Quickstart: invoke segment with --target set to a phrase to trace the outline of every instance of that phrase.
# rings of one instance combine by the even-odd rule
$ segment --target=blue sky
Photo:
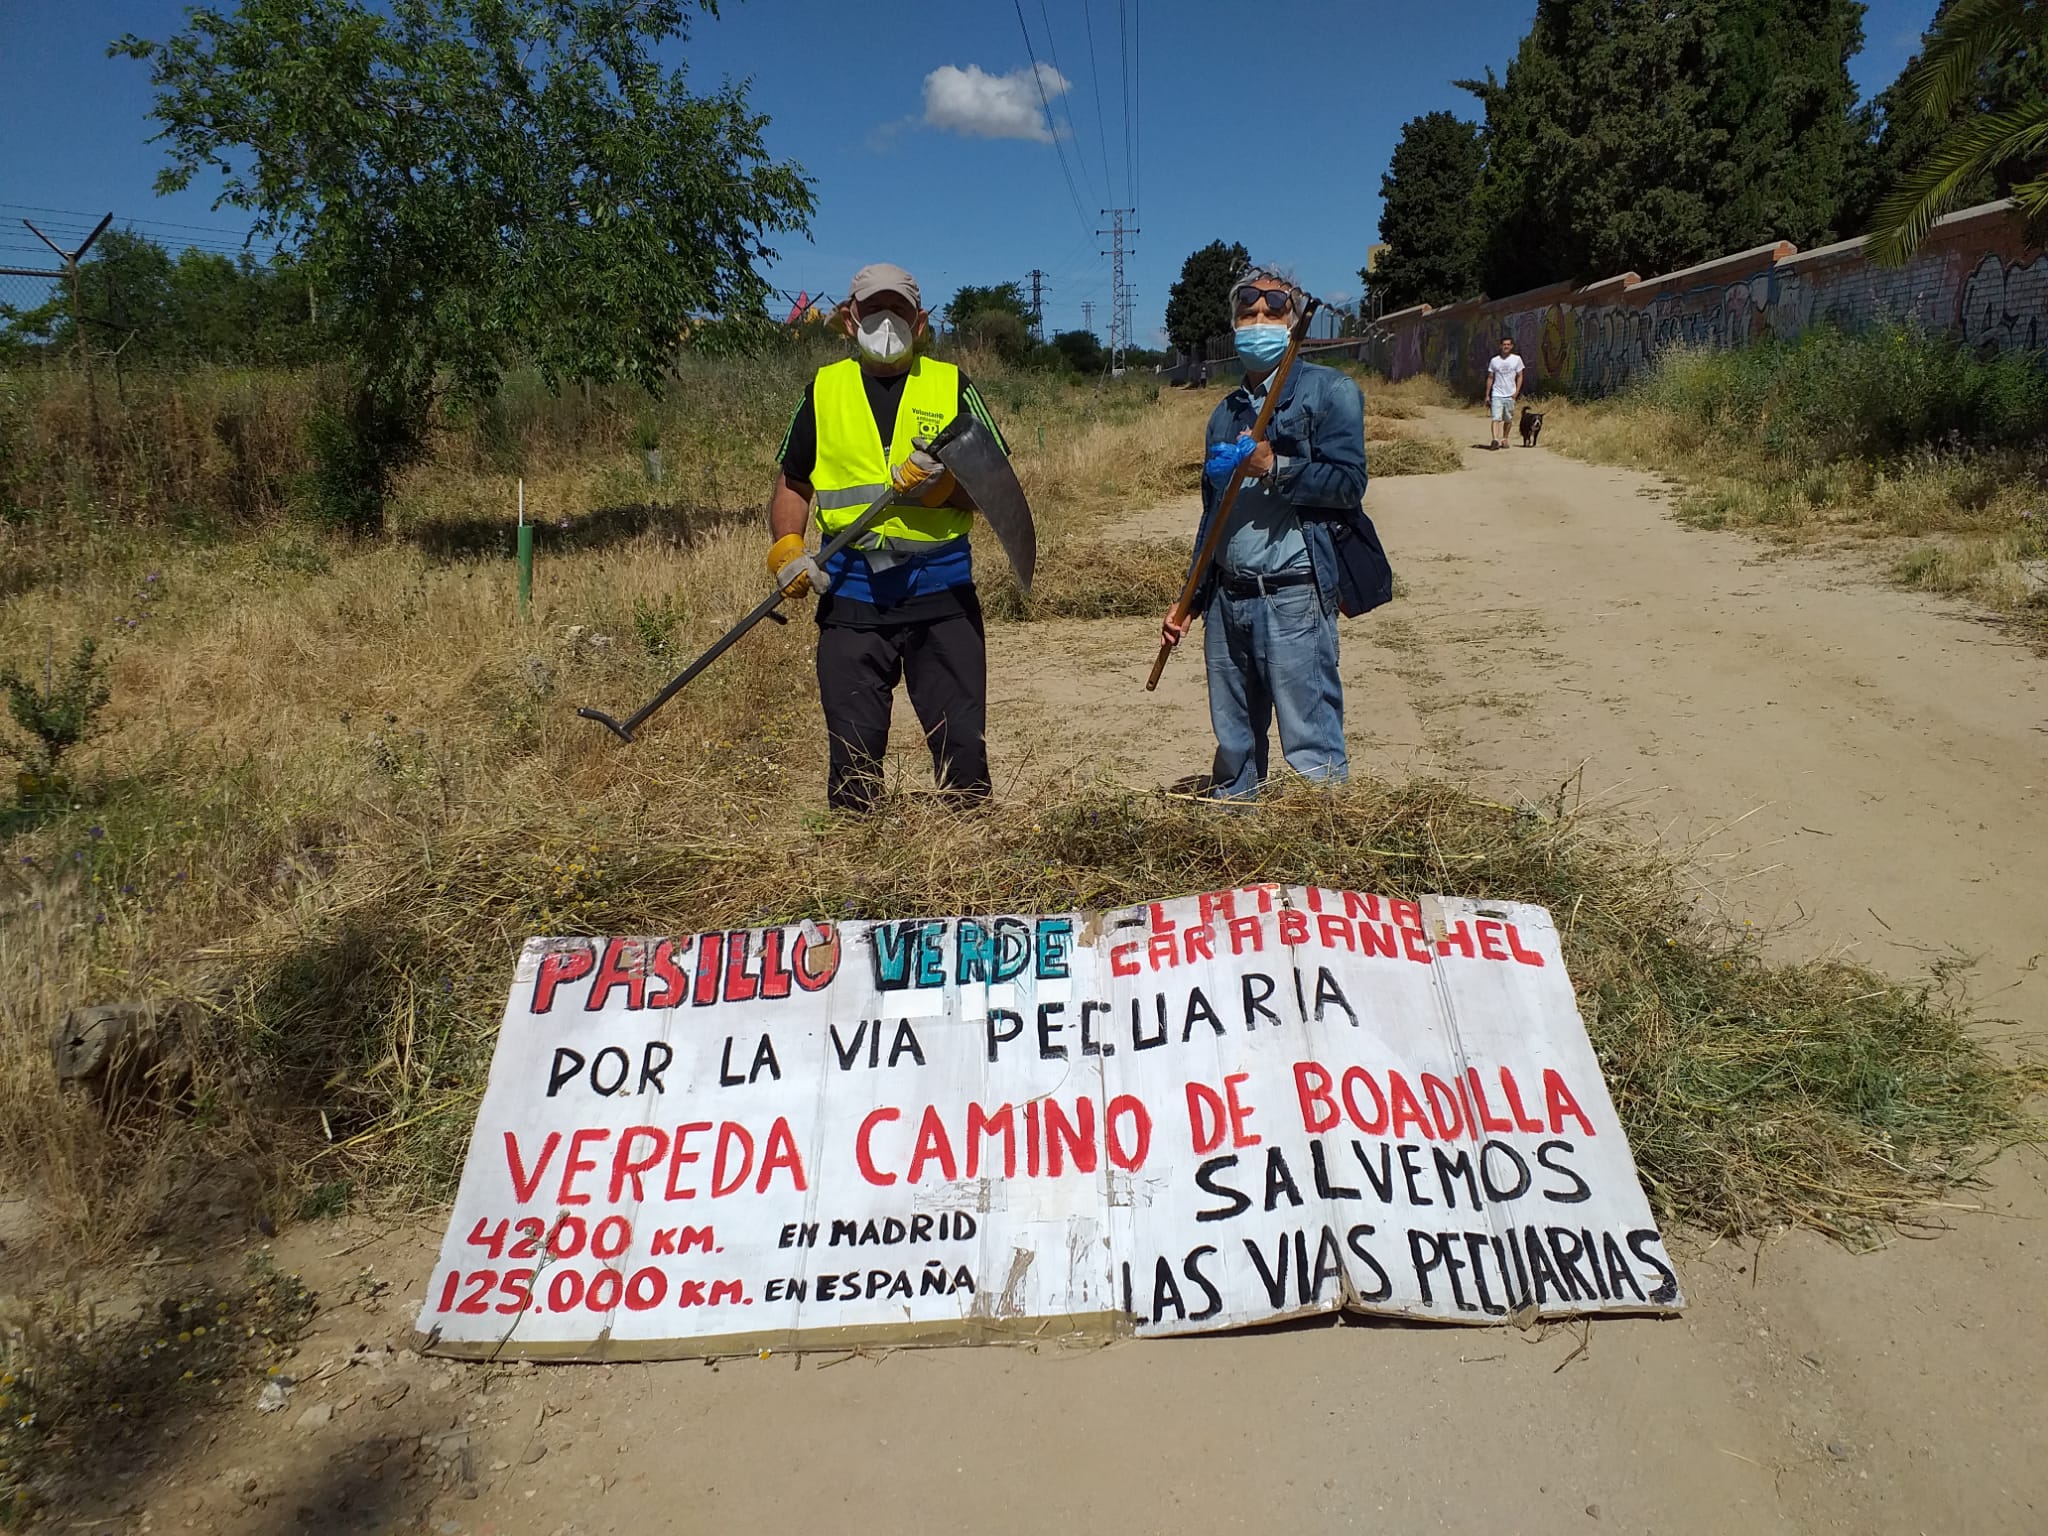
[[[975,0],[937,8],[891,0],[729,0],[677,54],[701,89],[727,77],[748,80],[774,155],[799,161],[817,184],[811,239],[786,239],[770,276],[781,287],[839,294],[863,261],[897,260],[940,302],[958,286],[1049,273],[1048,329],[1076,328],[1092,298],[1097,331],[1106,330],[1110,279],[1099,208],[1138,203],[1130,263],[1138,340],[1156,335],[1168,289],[1187,253],[1214,238],[1242,240],[1257,257],[1291,265],[1314,291],[1349,299],[1377,223],[1379,179],[1403,121],[1439,107],[1476,115],[1476,102],[1448,82],[1505,66],[1534,11],[1533,0],[1440,0],[1427,8],[1386,0],[1305,0],[1269,8],[1198,0]],[[0,0],[0,265],[42,265],[24,210],[112,211],[165,240],[232,245],[245,225],[234,209],[212,209],[212,188],[159,199],[146,68],[104,55],[108,40],[129,30],[160,39],[178,28],[186,7],[174,0]],[[1888,85],[1913,49],[1935,0],[1869,0],[1865,49],[1851,67],[1866,94]],[[70,232],[78,218],[27,213]],[[1042,82],[1050,100],[1056,137],[1036,96]]]

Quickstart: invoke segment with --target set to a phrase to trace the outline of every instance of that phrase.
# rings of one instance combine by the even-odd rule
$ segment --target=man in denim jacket
[[[1361,390],[1350,377],[1333,369],[1297,361],[1284,381],[1274,377],[1302,296],[1291,282],[1265,268],[1253,268],[1233,289],[1235,335],[1246,378],[1211,414],[1206,439],[1211,449],[1246,438],[1269,389],[1281,390],[1265,442],[1254,444],[1219,552],[1189,610],[1206,618],[1205,657],[1212,724],[1217,740],[1211,794],[1225,800],[1254,796],[1268,775],[1268,730],[1276,715],[1286,766],[1308,780],[1334,785],[1348,778],[1336,625],[1337,612],[1357,613],[1387,600],[1392,577],[1360,501],[1367,482]],[[1213,464],[1204,479],[1199,549],[1229,478]],[[1169,614],[1161,631],[1164,643],[1177,646],[1189,627]]]

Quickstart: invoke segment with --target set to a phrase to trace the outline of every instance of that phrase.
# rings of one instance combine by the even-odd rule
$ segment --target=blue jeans
[[[1286,766],[1308,780],[1341,784],[1348,779],[1335,613],[1325,611],[1316,585],[1310,583],[1273,590],[1262,597],[1232,598],[1218,587],[1205,613],[1205,658],[1212,725],[1218,744],[1214,760],[1212,796],[1232,799],[1254,797],[1269,774],[1268,730],[1276,714]]]

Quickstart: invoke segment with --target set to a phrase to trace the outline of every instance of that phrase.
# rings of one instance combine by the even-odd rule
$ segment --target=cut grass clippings
[[[1056,548],[1041,561],[1030,596],[1023,596],[1007,568],[992,580],[985,576],[979,583],[984,611],[992,619],[1017,622],[1050,619],[1083,619],[1164,614],[1180,595],[1190,561],[1190,549],[1181,543],[1158,540],[1089,540]]]
[[[1967,1032],[1965,1010],[1940,985],[1903,985],[1845,961],[1786,964],[1766,960],[1741,931],[1700,916],[1673,862],[1581,819],[1495,805],[1438,783],[1392,788],[1366,782],[1332,794],[1298,792],[1242,814],[1168,797],[1104,791],[960,816],[919,795],[896,800],[882,817],[799,832],[771,815],[659,838],[605,817],[536,841],[532,827],[470,827],[346,872],[326,921],[251,937],[237,949],[233,1011],[273,1032],[267,1055],[277,1086],[305,1096],[295,1126],[321,1177],[397,1186],[412,1199],[445,1197],[457,1174],[513,959],[527,934],[641,934],[794,921],[1103,908],[1251,881],[1309,882],[1408,897],[1430,892],[1544,904],[1556,917],[1588,1027],[1652,1201],[1663,1220],[1731,1237],[1798,1223],[1859,1245],[1965,1182],[1991,1151],[2040,1132],[2022,1105],[2044,1074],[2000,1063]],[[432,1050],[441,1064],[428,1091],[394,1099],[387,1069],[402,1018],[410,1050]],[[350,1137],[316,1150],[306,1124],[316,1106]],[[418,1001],[447,991],[450,1006],[425,1014]]]
[[[1370,474],[1377,477],[1444,473],[1463,468],[1463,454],[1455,443],[1437,436],[1404,435],[1367,441],[1367,460]]]

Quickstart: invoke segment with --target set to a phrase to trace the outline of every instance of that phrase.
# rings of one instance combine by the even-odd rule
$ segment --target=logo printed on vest
[[[916,428],[916,435],[929,438],[935,436],[947,419],[940,414],[913,406],[911,412]]]

